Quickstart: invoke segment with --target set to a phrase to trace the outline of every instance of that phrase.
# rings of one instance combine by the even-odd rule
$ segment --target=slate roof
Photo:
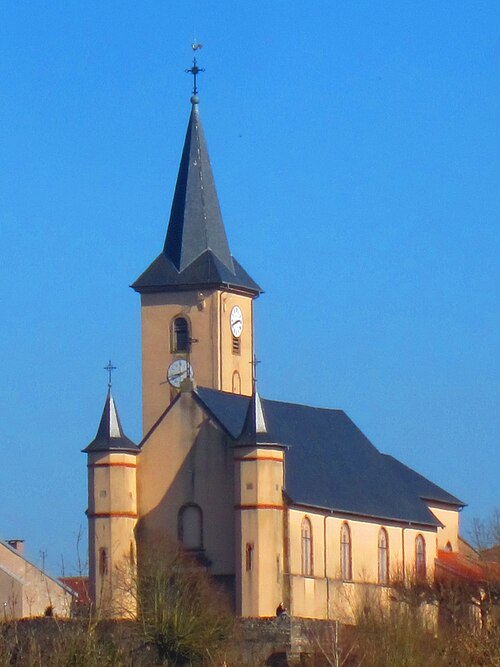
[[[138,453],[139,449],[137,445],[124,434],[113,397],[109,388],[96,437],[83,451],[85,453],[103,451],[124,451]]]
[[[137,292],[154,292],[212,286],[227,286],[257,295],[262,291],[231,255],[222,218],[207,148],[197,104],[193,103],[180,164],[164,247],[162,252],[132,286]]]
[[[317,408],[303,405],[261,399],[267,430],[267,439],[288,446],[285,469],[285,490],[292,503],[380,519],[395,520],[436,527],[441,524],[427,507],[423,499],[429,499],[459,507],[464,503],[392,457],[379,452],[342,410]],[[194,390],[195,396],[237,444],[246,422],[250,398],[199,387]]]

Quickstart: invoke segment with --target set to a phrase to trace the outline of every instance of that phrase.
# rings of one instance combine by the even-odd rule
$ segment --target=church
[[[441,554],[460,551],[459,520],[463,502],[392,457],[379,452],[343,410],[318,408],[262,398],[255,387],[253,329],[254,303],[262,289],[230,252],[201,122],[195,79],[189,119],[163,250],[131,286],[141,298],[143,438],[139,444],[125,436],[110,387],[95,439],[86,447],[88,474],[89,579],[92,602],[106,615],[119,617],[123,591],[118,579],[125,563],[134,570],[148,549],[168,542],[179,544],[228,591],[236,614],[243,617],[271,617],[282,603],[292,616],[353,622],[356,608],[369,595],[379,600],[388,599],[393,580],[432,580]],[[195,59],[192,74],[198,73]]]

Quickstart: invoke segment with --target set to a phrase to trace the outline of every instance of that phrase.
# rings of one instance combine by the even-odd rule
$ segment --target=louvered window
[[[174,319],[172,326],[172,352],[188,352],[190,348],[190,338],[188,321],[183,317],[178,317]]]

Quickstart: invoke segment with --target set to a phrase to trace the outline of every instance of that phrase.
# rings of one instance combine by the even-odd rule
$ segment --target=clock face
[[[243,326],[243,317],[242,312],[239,306],[234,306],[231,311],[230,316],[230,324],[231,330],[233,334],[236,338],[239,338],[242,332]]]
[[[182,382],[187,378],[193,378],[193,371],[192,366],[188,363],[186,359],[176,359],[169,367],[167,373],[167,379],[170,384],[175,388],[179,388]]]

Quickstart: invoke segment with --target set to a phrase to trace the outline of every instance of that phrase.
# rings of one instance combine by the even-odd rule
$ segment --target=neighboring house
[[[6,543],[0,541],[0,614],[3,620],[9,620],[48,615],[63,617],[69,616],[72,604],[73,594],[65,585],[50,576],[24,558],[23,553],[23,542],[19,540],[12,540]]]
[[[138,446],[124,435],[113,398],[109,390],[97,434],[87,448],[90,596],[105,614],[120,616],[124,592],[119,580],[125,564],[134,569],[146,552],[168,541],[177,541],[231,592],[236,614],[248,617],[272,616],[282,601],[293,616],[351,621],[367,594],[386,600],[392,580],[432,580],[440,551],[458,551],[459,515],[464,503],[392,457],[379,452],[342,410],[318,408],[259,398],[254,383],[253,303],[262,291],[230,253],[199,115],[198,98],[194,96],[164,247],[159,256],[132,286],[141,296],[142,340],[143,439]],[[293,333],[293,296],[284,307],[290,310],[290,332],[281,335],[283,346]]]

